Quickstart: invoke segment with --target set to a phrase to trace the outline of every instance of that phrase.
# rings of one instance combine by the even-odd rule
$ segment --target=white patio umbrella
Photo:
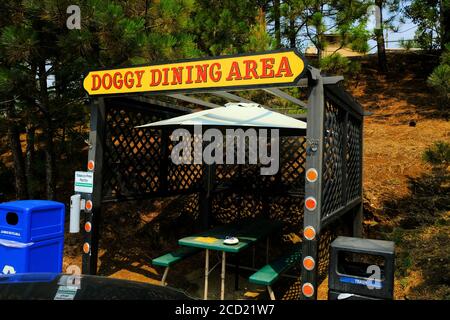
[[[215,108],[197,112],[164,120],[146,124],[136,128],[150,127],[171,126],[193,126],[197,125],[208,126],[223,126],[246,127],[283,128],[281,129],[306,129],[307,125],[304,121],[298,120],[280,113],[266,109],[256,103],[228,103],[223,107]]]

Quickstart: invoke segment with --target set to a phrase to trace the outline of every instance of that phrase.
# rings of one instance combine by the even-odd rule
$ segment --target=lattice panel
[[[283,222],[283,233],[286,234],[293,233],[297,235],[301,238],[301,234],[303,229],[304,207],[304,194],[290,195],[286,194],[286,195],[275,196],[269,197],[269,217],[274,220]]]
[[[174,142],[169,139],[168,151],[169,155],[168,164],[168,191],[177,191],[198,190],[201,186],[204,167],[202,164],[194,164],[194,143],[201,143],[201,138],[197,135],[192,135],[187,131],[180,142]],[[183,153],[182,149],[187,146],[187,153]],[[175,145],[179,152],[172,152]]]
[[[200,198],[199,193],[195,193],[191,194],[182,196],[184,201],[184,205],[181,210],[180,215],[186,215],[190,216],[193,220],[195,220],[199,217],[200,211]]]
[[[306,141],[304,137],[280,137],[279,147],[280,153],[278,174],[261,176],[261,167],[265,167],[261,163],[255,164],[248,164],[248,147],[246,151],[246,164],[242,165],[225,164],[218,164],[216,167],[216,176],[217,184],[225,183],[229,183],[243,179],[247,181],[245,185],[251,188],[267,189],[276,185],[282,185],[289,190],[293,190],[304,189],[304,169],[306,158],[305,143]]]
[[[346,155],[347,193],[347,203],[361,196],[361,159],[362,155],[361,148],[361,141],[362,137],[361,126],[361,121],[360,121],[352,116],[349,116],[348,120],[347,131],[347,151]]]
[[[345,225],[342,220],[339,220],[330,225],[322,229],[319,237],[318,252],[318,261],[317,270],[318,274],[317,289],[324,280],[325,282],[328,275],[330,248],[331,243],[339,236],[351,236],[351,232],[349,227]],[[300,274],[301,272],[300,268],[298,268],[297,273],[291,272],[290,273],[299,275],[297,279],[291,282],[288,287],[283,294],[282,300],[293,300],[302,298],[301,288],[302,284]]]
[[[156,192],[159,190],[161,183],[160,171],[161,153],[161,134],[160,130],[138,129],[134,127],[156,121],[163,119],[155,114],[145,113],[136,109],[116,107],[109,107],[106,111],[106,131],[104,157],[104,175],[103,192],[105,197],[114,197],[137,195]]]
[[[281,137],[279,142],[280,158],[279,170],[277,174],[264,176],[260,174],[261,164],[229,165],[217,165],[216,170],[217,185],[224,184],[230,188],[216,194],[213,201],[213,215],[219,223],[228,223],[240,219],[258,216],[263,214],[275,220],[283,221],[285,226],[284,234],[293,232],[300,235],[303,226],[304,186],[304,167],[306,154],[304,137],[296,137]],[[248,147],[245,154],[248,162]]]
[[[344,163],[343,152],[342,137],[344,133],[344,111],[336,105],[330,101],[326,101],[325,108],[325,113],[324,140],[323,144],[324,148],[323,171],[323,196],[322,217],[326,217],[343,206],[343,193],[342,184],[343,182],[342,171]]]
[[[254,218],[262,215],[263,211],[263,204],[262,197],[255,194],[240,192],[236,192],[232,190],[217,193],[213,198],[212,203],[212,211],[214,219],[221,224],[226,224],[248,218]]]
[[[305,177],[304,172],[306,157],[306,139],[303,137],[281,137],[280,150],[280,164],[281,182],[285,185],[287,185],[294,189],[304,189]]]
[[[236,174],[237,174],[237,166],[232,164],[227,164],[223,163],[225,164],[217,164],[216,167],[216,184],[225,183],[231,182]]]
[[[344,219],[339,219],[322,229],[319,237],[318,260],[318,283],[321,283],[328,275],[329,262],[330,252],[330,247],[332,242],[339,236],[352,236],[352,229],[351,225],[344,224],[349,221]]]

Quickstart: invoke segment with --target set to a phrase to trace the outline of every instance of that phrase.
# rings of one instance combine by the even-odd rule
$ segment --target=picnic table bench
[[[153,265],[165,267],[164,273],[161,281],[161,285],[166,286],[166,280],[170,266],[171,266],[181,261],[186,258],[191,256],[201,251],[200,249],[192,247],[180,247],[174,251],[159,257],[152,260]]]
[[[275,300],[275,296],[271,286],[277,281],[282,274],[300,261],[302,257],[301,244],[297,244],[288,253],[281,256],[263,267],[249,277],[249,281],[252,283],[266,286],[271,300]]]

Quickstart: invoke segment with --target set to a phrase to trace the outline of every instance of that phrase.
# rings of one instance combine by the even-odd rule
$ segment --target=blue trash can
[[[61,272],[63,259],[65,207],[62,203],[52,201],[40,200],[24,200],[4,203],[0,204],[0,274],[21,273]]]

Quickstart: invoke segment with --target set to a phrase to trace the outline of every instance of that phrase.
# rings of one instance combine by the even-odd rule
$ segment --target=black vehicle
[[[194,300],[181,291],[169,287],[165,287],[139,282],[97,276],[85,275],[74,275],[47,273],[36,273],[32,274],[22,274],[0,275],[0,300]]]

